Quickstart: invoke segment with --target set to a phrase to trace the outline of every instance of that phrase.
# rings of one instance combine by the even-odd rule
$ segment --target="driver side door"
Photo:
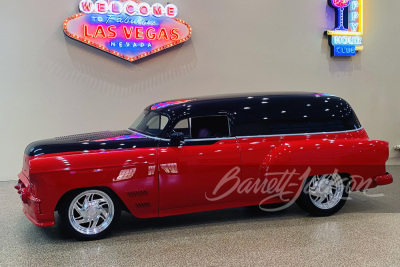
[[[240,150],[236,138],[230,135],[230,119],[226,116],[217,115],[219,116],[210,116],[186,118],[178,122],[172,132],[183,132],[185,135],[185,140],[178,146],[171,146],[167,140],[162,141],[158,150],[159,182],[159,200],[160,216],[163,211],[172,214],[184,208],[185,212],[190,212],[210,209],[224,203],[238,201],[239,196],[234,192],[218,199],[219,194],[229,191],[235,184],[235,179],[222,185],[217,191],[216,188],[227,175],[234,175],[240,179]]]

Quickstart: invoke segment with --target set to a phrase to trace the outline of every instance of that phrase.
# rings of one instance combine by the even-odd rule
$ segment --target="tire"
[[[64,229],[74,237],[80,240],[96,240],[105,237],[119,221],[121,210],[119,199],[118,200],[110,190],[102,189],[83,189],[85,190],[74,191],[65,198],[58,212]]]
[[[335,174],[328,174],[312,176],[307,178],[299,197],[296,201],[299,207],[314,216],[329,216],[336,213],[344,206],[349,194],[351,186],[351,179],[341,174],[333,173]]]

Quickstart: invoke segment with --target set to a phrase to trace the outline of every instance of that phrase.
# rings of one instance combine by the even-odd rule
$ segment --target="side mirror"
[[[171,140],[170,138],[170,145],[173,146],[180,146],[181,144],[181,142],[183,142],[185,138],[184,135],[184,133],[180,132],[175,132],[170,135]]]

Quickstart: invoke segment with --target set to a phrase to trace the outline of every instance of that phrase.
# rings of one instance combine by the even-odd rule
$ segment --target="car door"
[[[168,139],[161,142],[158,152],[159,180],[159,204],[160,210],[177,209],[185,208],[190,209],[196,207],[193,211],[206,210],[208,206],[237,200],[237,194],[233,193],[219,198],[224,192],[228,192],[235,184],[237,179],[240,179],[240,150],[236,138],[230,135],[230,119],[226,116],[217,116],[189,117],[181,120],[173,128],[171,132],[181,132],[185,134],[185,141],[179,146],[171,146]],[[226,182],[216,190],[221,181],[229,175],[237,177]]]

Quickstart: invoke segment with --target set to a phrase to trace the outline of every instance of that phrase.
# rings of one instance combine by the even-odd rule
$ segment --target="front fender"
[[[35,196],[41,200],[40,208],[42,213],[52,213],[61,197],[72,190],[83,188],[106,187],[112,190],[121,200],[126,206],[132,214],[138,217],[153,217],[158,215],[158,188],[157,153],[156,148],[146,148],[142,149],[130,149],[88,153],[77,153],[40,156],[30,159],[30,164],[29,179],[33,186]]]

